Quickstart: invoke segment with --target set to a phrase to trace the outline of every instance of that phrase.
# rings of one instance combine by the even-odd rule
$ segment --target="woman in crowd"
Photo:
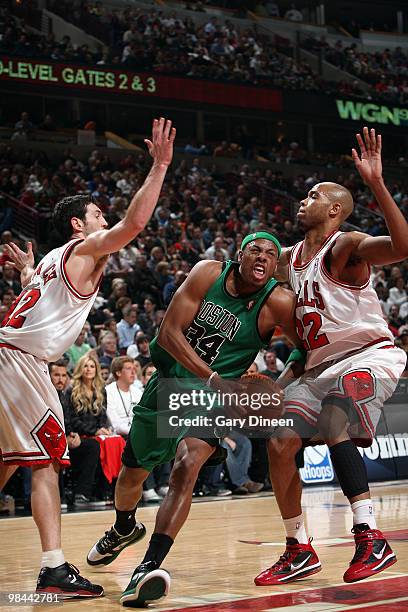
[[[99,363],[96,358],[87,353],[78,362],[74,370],[71,389],[68,390],[65,397],[65,401],[69,409],[70,419],[73,430],[81,436],[110,435],[111,431],[108,420],[106,409],[106,397],[103,380]]]

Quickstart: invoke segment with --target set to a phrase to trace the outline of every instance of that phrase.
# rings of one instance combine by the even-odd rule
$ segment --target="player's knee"
[[[176,459],[172,470],[169,485],[170,488],[185,489],[192,489],[195,483],[201,466],[200,462],[195,461],[195,457],[194,453],[185,453]]]
[[[140,486],[146,478],[144,471],[138,468],[130,468],[126,466],[122,465],[119,474],[118,478],[117,485],[126,487],[127,488],[134,488]]]
[[[267,444],[268,450],[269,461],[275,465],[282,461],[287,461],[294,458],[302,446],[302,440],[296,433],[291,430],[283,430],[282,435],[278,435],[270,438]]]
[[[341,436],[347,431],[348,422],[348,418],[345,412],[337,406],[331,406],[327,405],[322,409],[317,422],[317,426],[320,436],[326,441],[334,441]]]

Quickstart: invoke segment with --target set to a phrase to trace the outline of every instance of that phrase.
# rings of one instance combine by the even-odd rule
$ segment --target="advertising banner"
[[[270,88],[209,81],[157,74],[109,68],[102,65],[70,65],[37,59],[13,58],[2,56],[0,60],[0,80],[15,83],[28,83],[42,87],[61,88],[72,91],[84,91],[133,97],[138,96],[163,98],[215,105],[225,105],[235,107],[259,109],[277,112],[282,111],[282,97],[281,92]]]

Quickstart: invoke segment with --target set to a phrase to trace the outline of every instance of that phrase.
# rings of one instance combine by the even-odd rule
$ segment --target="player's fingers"
[[[352,157],[354,162],[359,162],[360,160],[359,156],[355,148],[352,148]]]
[[[5,245],[4,246],[5,250],[7,254],[11,257],[16,258],[19,256],[20,249],[18,248],[16,244],[12,243],[10,243]]]
[[[171,128],[172,124],[172,121],[168,119],[169,120],[166,120],[164,128],[164,136],[167,141],[169,138]]]
[[[33,254],[32,243],[33,242],[27,242],[27,254],[31,255]]]
[[[144,141],[146,145],[148,148],[149,154],[153,149],[153,144],[150,140],[146,139],[144,139]]]
[[[175,139],[176,135],[176,128],[173,127],[171,130],[170,137],[169,139],[171,143],[173,143]]]
[[[163,134],[164,127],[165,125],[165,121],[164,117],[160,117],[157,128],[157,142],[161,142]]]
[[[377,135],[376,144],[376,151],[377,153],[381,153],[382,147],[382,138],[381,134],[379,134]]]
[[[370,131],[370,143],[371,149],[373,152],[376,151],[376,133],[374,128],[373,127]]]
[[[363,129],[363,134],[366,150],[369,151],[371,150],[371,143],[369,131],[367,126],[366,125]]]
[[[359,133],[355,135],[360,148],[362,154],[366,153],[366,150],[364,142],[362,137],[360,133]]]
[[[155,142],[156,142],[157,138],[158,124],[159,123],[157,118],[156,117],[153,121],[152,134],[152,141]]]

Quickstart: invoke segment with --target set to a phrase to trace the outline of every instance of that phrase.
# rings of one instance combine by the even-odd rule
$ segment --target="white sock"
[[[308,544],[308,539],[305,527],[304,518],[302,513],[301,515],[288,519],[283,519],[287,537],[294,538],[300,543],[304,544]]]
[[[54,568],[62,565],[65,561],[64,555],[62,549],[54,549],[56,550],[44,551],[43,550],[41,562],[41,567],[47,567]]]
[[[375,518],[372,500],[370,499],[366,499],[364,500],[357,501],[351,504],[351,509],[353,513],[353,525],[357,525],[363,523],[369,524],[370,529],[377,529],[376,519]]]

